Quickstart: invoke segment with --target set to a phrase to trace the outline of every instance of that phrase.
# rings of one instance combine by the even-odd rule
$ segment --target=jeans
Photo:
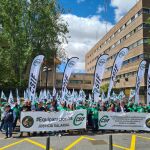
[[[14,123],[6,122],[8,123],[4,123],[4,125],[6,133],[6,137],[9,137],[7,136],[11,137],[12,136],[13,124]]]
[[[17,122],[18,118],[17,116],[14,120],[13,125],[13,131],[15,129]]]
[[[92,127],[94,131],[97,131],[98,129],[98,119],[96,119],[92,118]]]

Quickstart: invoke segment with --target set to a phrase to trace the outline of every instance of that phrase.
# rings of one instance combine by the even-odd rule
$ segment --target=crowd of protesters
[[[126,98],[121,101],[119,100],[108,102],[101,102],[103,101],[96,102],[92,102],[87,100],[83,101],[79,101],[78,103],[66,103],[65,101],[57,102],[57,100],[55,100],[49,101],[45,100],[41,102],[36,102],[32,105],[31,101],[25,101],[21,103],[23,104],[18,105],[17,102],[10,106],[9,104],[3,103],[0,104],[0,114],[1,120],[0,131],[5,131],[6,136],[5,138],[13,137],[12,136],[13,131],[15,131],[17,123],[18,124],[19,124],[21,111],[25,112],[28,111],[40,111],[49,112],[68,111],[72,111],[82,109],[86,109],[87,111],[87,127],[90,127],[93,131],[97,131],[98,129],[98,115],[99,111],[116,112],[141,112],[150,113],[150,106],[146,106],[146,105],[141,103],[139,104],[135,104],[133,100],[128,101]],[[22,136],[22,133],[19,135]],[[30,133],[27,134],[30,135]]]

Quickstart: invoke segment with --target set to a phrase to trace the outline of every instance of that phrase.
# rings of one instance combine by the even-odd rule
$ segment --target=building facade
[[[129,94],[129,90],[132,88],[135,88],[137,70],[140,63],[143,59],[148,61],[149,63],[150,57],[150,47],[148,43],[148,40],[150,36],[150,25],[146,23],[148,18],[150,17],[150,2],[147,0],[139,0],[133,8],[114,26],[93,48],[86,54],[85,59],[85,64],[86,72],[89,73],[94,73],[95,67],[96,62],[99,55],[104,53],[109,54],[109,57],[106,65],[106,69],[104,75],[102,85],[109,83],[111,74],[111,72],[115,58],[118,52],[124,47],[128,47],[129,51],[127,55],[124,60],[123,65],[120,71],[118,72],[114,88],[121,89],[125,89],[126,94]],[[146,73],[144,78],[141,84],[141,90],[140,90],[142,94],[144,93],[144,89],[146,86]]]
[[[78,90],[82,89],[88,92],[89,91],[91,91],[93,86],[93,74],[88,73],[84,74],[86,73],[75,73],[75,74],[73,73],[70,78],[69,81],[67,88],[71,90],[73,89]],[[62,85],[63,73],[57,73],[55,74],[51,71],[48,72],[48,76],[46,79],[46,72],[42,72],[40,76],[39,82],[38,83],[38,87],[45,88],[47,83],[47,87],[50,89],[53,89],[53,85],[54,85],[56,89],[60,90],[62,87]],[[46,80],[47,78],[47,82]]]

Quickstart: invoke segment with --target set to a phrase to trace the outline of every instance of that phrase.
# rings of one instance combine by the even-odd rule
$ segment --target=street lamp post
[[[46,74],[45,77],[46,81],[45,86],[47,92],[48,86],[48,72],[51,71],[51,68],[48,68],[46,65],[43,70]]]

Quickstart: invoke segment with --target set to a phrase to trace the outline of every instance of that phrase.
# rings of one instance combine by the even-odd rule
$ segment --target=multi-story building
[[[106,70],[104,75],[102,84],[104,84],[109,83],[114,60],[118,52],[124,47],[128,47],[129,51],[127,55],[124,60],[123,65],[120,71],[118,72],[115,85],[114,87],[120,89],[125,89],[126,94],[130,92],[128,92],[131,88],[135,88],[137,70],[139,65],[142,59],[143,60],[144,59],[148,61],[150,60],[150,47],[148,43],[148,39],[150,36],[150,26],[148,23],[147,25],[147,20],[150,16],[150,4],[149,0],[139,0],[133,8],[114,26],[93,48],[86,54],[85,59],[85,66],[87,73],[94,73],[95,66],[98,56],[105,53],[109,54],[109,57],[106,66]],[[141,90],[140,90],[143,95],[144,90],[145,92],[144,88],[146,85],[146,74],[145,77],[142,82],[141,85]]]
[[[86,91],[87,91],[87,92],[92,90],[93,82],[93,74],[88,73],[84,74],[86,73],[73,73],[70,78],[69,81],[67,88],[71,90],[73,89],[78,90],[82,89]],[[46,84],[49,89],[53,89],[54,81],[55,83],[55,88],[60,90],[62,87],[62,85],[63,73],[56,73],[54,78],[54,75],[52,71],[49,71],[48,76],[49,77],[46,77],[46,72],[42,72],[40,76],[40,79],[38,85],[39,88],[45,88],[46,86]],[[47,79],[47,82],[46,80]]]

